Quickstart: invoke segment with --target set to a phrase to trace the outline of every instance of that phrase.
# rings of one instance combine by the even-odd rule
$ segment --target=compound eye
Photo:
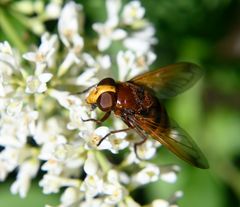
[[[113,108],[115,101],[115,93],[113,92],[106,92],[102,93],[99,97],[97,101],[98,106],[101,110],[106,112],[111,110]]]

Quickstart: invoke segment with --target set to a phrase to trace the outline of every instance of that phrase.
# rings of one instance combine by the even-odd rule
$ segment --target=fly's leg
[[[136,132],[139,134],[142,139],[141,141],[134,144],[134,151],[136,155],[136,157],[140,160],[142,160],[142,158],[140,158],[137,152],[137,147],[140,146],[145,143],[148,137],[140,130],[137,128],[135,128]]]
[[[108,133],[103,137],[101,139],[98,143],[97,146],[98,146],[109,136],[116,133],[123,132],[133,129],[129,127],[129,128],[122,129],[118,130],[111,131]]]
[[[94,119],[93,118],[87,119],[82,119],[83,123],[84,122],[92,121],[97,123],[98,124],[102,124],[102,122],[103,122],[110,116],[111,112],[111,111],[107,112],[106,112],[100,120]]]

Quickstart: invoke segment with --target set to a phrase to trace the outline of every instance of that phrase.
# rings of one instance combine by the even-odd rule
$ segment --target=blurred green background
[[[139,200],[140,195],[145,199],[140,201],[144,203],[160,197],[167,198],[177,190],[184,190],[184,197],[178,202],[181,207],[231,207],[240,206],[240,86],[240,1],[236,0],[147,0],[141,2],[146,9],[146,17],[155,24],[158,43],[155,48],[158,58],[152,68],[180,61],[189,61],[201,65],[205,70],[205,77],[189,91],[167,102],[167,107],[171,116],[185,129],[192,135],[209,160],[210,170],[197,169],[186,164],[171,154],[165,149],[161,148],[155,161],[159,163],[175,163],[180,165],[182,169],[179,175],[179,180],[173,185],[164,183],[160,181],[150,185],[136,192],[136,200]],[[21,21],[20,14],[14,13],[11,9],[11,3],[14,1],[0,0],[0,41],[7,39],[14,46],[20,48],[22,52],[32,43],[38,43],[39,39]],[[23,200],[10,194],[9,188],[14,179],[14,174],[5,182],[0,184],[0,206],[42,206],[46,203],[57,204],[59,198],[52,196],[43,196],[36,182],[32,186],[28,197]],[[87,33],[93,21],[105,21],[105,5],[103,0],[89,0],[87,1],[77,1],[83,4],[86,16]],[[56,31],[56,21],[49,21],[44,24],[52,31]],[[9,25],[5,25],[3,18],[8,20]],[[27,37],[29,45],[24,45]]]

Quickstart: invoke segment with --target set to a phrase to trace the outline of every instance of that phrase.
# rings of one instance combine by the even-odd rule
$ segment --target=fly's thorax
[[[144,109],[150,108],[154,101],[154,97],[146,90],[142,87],[132,83],[128,82],[123,82],[125,83],[119,83],[117,86],[117,102],[116,107],[122,109],[120,108],[130,109],[136,112],[136,113]]]

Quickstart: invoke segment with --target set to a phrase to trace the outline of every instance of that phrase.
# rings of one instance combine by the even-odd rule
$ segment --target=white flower
[[[122,15],[123,21],[125,24],[129,25],[133,24],[136,21],[142,19],[145,13],[145,10],[141,5],[140,1],[135,1],[137,0],[130,2],[124,6]]]
[[[134,63],[135,57],[134,53],[131,51],[129,50],[125,52],[123,51],[119,51],[117,55],[117,62],[119,70],[118,71],[119,80],[122,81],[126,80],[128,77],[129,72],[131,68],[132,68]]]
[[[76,78],[71,81],[77,85],[88,87],[93,85],[97,83],[100,80],[108,75],[109,75],[109,73],[108,69],[110,69],[111,65],[111,60],[109,56],[110,55],[99,55],[95,58],[91,56],[91,55],[87,53],[83,53],[82,56],[83,62],[84,60],[85,66],[84,64],[85,70]]]
[[[101,72],[103,72],[102,69],[105,70],[109,69],[111,66],[111,59],[109,55],[97,55],[95,58],[91,55],[87,53],[83,53],[83,59],[88,69],[95,69],[96,71],[101,70]]]
[[[39,183],[40,186],[43,187],[43,192],[46,194],[55,193],[59,192],[60,188],[64,186],[74,187],[79,188],[80,186],[80,181],[77,179],[73,179],[57,176],[49,174],[45,174],[43,177],[43,178]]]
[[[120,150],[122,150],[129,146],[129,141],[126,140],[127,133],[125,132],[117,132],[119,133],[115,133],[114,135],[109,137],[109,140],[111,144],[111,148],[109,149],[111,152],[116,154]]]
[[[176,182],[177,178],[177,174],[179,173],[180,169],[180,167],[176,165],[171,166],[161,167],[161,171],[160,178],[164,181],[169,183],[173,183]]]
[[[125,201],[126,205],[119,206],[122,207],[141,207],[140,204],[139,204],[135,201],[134,201],[132,197],[128,196],[125,198]]]
[[[45,9],[46,13],[45,13],[48,18],[50,19],[54,19],[59,17],[61,10],[61,0],[51,0],[50,3],[47,4]]]
[[[84,168],[83,166],[85,172],[89,175],[93,175],[97,173],[98,168],[98,164],[94,155],[90,150],[88,153],[88,154],[87,158],[84,164]]]
[[[158,180],[159,179],[160,171],[159,167],[155,166],[157,165],[152,164],[148,164],[145,168],[137,173],[133,178],[134,181],[142,185],[152,182],[154,182]]]
[[[95,68],[91,69],[89,68],[88,70],[84,71],[81,75],[76,78],[75,83],[78,85],[82,86],[89,87],[97,83],[98,81],[98,79],[96,77],[96,72],[97,72]]]
[[[38,121],[35,129],[33,133],[33,138],[38,145],[49,144],[47,143],[55,140],[55,138],[62,140],[57,142],[66,142],[63,136],[55,136],[62,132],[62,128],[61,121],[55,117],[51,117],[51,118],[46,120],[38,119]]]
[[[104,202],[111,205],[115,205],[117,204],[121,201],[122,201],[125,195],[125,189],[119,184],[105,184],[104,187],[104,191],[103,189],[104,194],[106,194],[107,195],[104,201],[106,201]]]
[[[6,178],[9,172],[8,167],[9,165],[10,164],[1,160],[0,161],[0,181],[4,181]]]
[[[54,76],[50,73],[43,73],[38,76],[37,75],[33,76],[31,76],[27,77],[26,84],[27,84],[25,92],[28,93],[42,93],[46,91],[47,89],[47,85],[46,83],[50,81],[50,79]]]
[[[146,160],[150,159],[155,155],[156,151],[156,147],[154,145],[154,141],[150,140],[146,140],[143,144],[137,146],[137,150],[136,151],[139,158]]]
[[[41,169],[44,171],[48,171],[48,173],[55,175],[60,175],[62,173],[63,169],[64,168],[63,163],[59,162],[58,161],[53,159],[50,159],[42,165]],[[43,157],[43,151],[42,154],[39,156]]]
[[[3,41],[5,42],[0,42],[0,69],[1,67],[0,74],[0,97],[4,97],[11,93],[14,89],[15,90],[12,86],[12,84],[10,83],[12,79],[12,75],[15,73],[19,73],[20,69],[19,62],[18,58],[19,58],[17,53],[13,50],[7,41]]]
[[[9,147],[6,147],[5,149],[1,151],[0,156],[0,167],[1,165],[0,172],[0,180],[3,181],[4,181],[9,172],[13,171],[18,165],[19,151],[18,149]]]
[[[46,162],[42,165],[41,169],[48,172],[48,173],[52,175],[56,175],[60,176],[60,175],[68,177],[73,176],[78,176],[81,168],[86,158],[85,154],[84,149],[80,144],[76,143],[72,145],[65,143],[60,143],[65,141],[63,140],[55,140],[59,142],[57,143],[51,143],[50,141],[45,144],[42,148],[41,154],[39,156],[40,159],[46,160]]]
[[[38,115],[37,111],[34,111],[27,107],[19,113],[14,116],[10,116],[6,114],[2,114],[1,120],[0,122],[1,126],[0,135],[0,145],[5,146],[12,146],[17,147],[24,146],[27,140],[27,136],[33,134],[35,129],[36,120],[38,117]]]
[[[60,37],[60,38],[64,44],[68,49],[68,52],[64,60],[60,66],[58,72],[58,77],[59,77],[65,74],[74,63],[78,65],[82,64],[81,63],[81,59],[80,55],[83,49],[84,45],[84,41],[82,37],[81,37],[79,33],[82,29],[82,19],[83,21],[82,12],[82,6],[72,1],[70,1],[70,2],[66,4],[62,10],[58,23],[58,30]]]
[[[85,201],[81,202],[81,206],[86,207],[110,207],[112,206],[106,205],[105,205],[102,198],[89,198]]]
[[[119,176],[118,172],[114,170],[110,170],[107,175],[107,182],[104,183],[103,192],[103,193],[107,195],[104,201],[105,201],[105,203],[112,205],[114,205],[118,203],[123,200],[127,193],[125,188],[119,183]]]
[[[44,69],[48,66],[53,65],[51,64],[52,62],[53,56],[57,48],[57,37],[56,35],[52,35],[52,36],[47,33],[45,33],[41,38],[41,43],[39,47],[36,52],[29,52],[24,54],[23,57],[24,58],[29,61],[34,62],[36,65],[36,70],[35,74],[38,75],[43,72]]]
[[[110,149],[111,147],[111,143],[109,141],[108,137],[102,141],[101,141],[103,137],[109,133],[110,131],[110,129],[108,127],[102,126],[91,131],[87,130],[83,131],[82,129],[79,134],[85,141],[86,142],[86,146],[85,146],[87,149],[92,148],[96,148],[96,147],[100,150],[106,149]],[[99,142],[101,142],[101,143],[98,147]]]
[[[99,34],[98,49],[101,51],[103,51],[109,48],[113,40],[116,41],[116,40],[120,40],[126,37],[127,35],[126,31],[125,31],[122,29],[117,28],[117,22],[115,21],[110,21],[110,20],[103,23],[94,23],[93,25],[93,29]]]
[[[31,179],[35,177],[38,171],[39,167],[39,161],[34,159],[34,160],[25,161],[20,167],[18,172],[17,179],[12,185],[11,188],[11,192],[14,194],[19,193],[21,198],[26,197],[26,196],[30,186]]]
[[[170,205],[168,201],[161,199],[156,199],[158,200],[154,200],[152,203],[151,207],[178,207],[175,205]]]
[[[98,174],[92,175],[88,175],[84,180],[81,187],[81,191],[84,191],[86,195],[86,198],[89,199],[94,197],[101,193],[103,189],[103,181],[101,177],[99,176],[99,172]]]
[[[5,41],[2,43],[1,41],[0,46],[0,52],[3,54],[7,54],[11,56],[13,55],[13,51],[10,45],[7,41]]]
[[[118,14],[120,9],[121,3],[121,1],[119,0],[106,0],[107,18],[107,19],[105,23],[94,23],[93,25],[93,29],[99,34],[98,49],[101,51],[103,51],[109,48],[113,40],[120,40],[126,37],[127,33],[122,29],[117,28],[119,22],[119,18]]]
[[[4,74],[3,73],[3,72],[8,74],[8,75],[12,74],[13,70],[19,69],[18,62],[17,58],[15,53],[8,42],[6,41],[2,42],[0,42],[0,63],[5,66],[3,71],[3,68],[4,67],[0,67],[2,68],[0,73]]]
[[[76,129],[81,129],[81,131],[89,130],[87,131],[90,132],[93,130],[94,130],[95,123],[90,121],[88,122],[86,122],[82,121],[91,118],[95,118],[90,116],[89,115],[89,109],[86,107],[79,105],[81,106],[76,107],[72,107],[69,111],[70,122],[67,124],[67,128],[71,130]],[[92,115],[94,116],[94,112]]]
[[[39,157],[40,159],[44,160],[53,159],[54,154],[56,149],[59,145],[66,144],[67,142],[66,138],[64,136],[58,135],[59,136],[55,135],[53,136],[49,136],[45,141],[44,139],[44,144],[42,146],[41,151]],[[51,135],[50,133],[49,135]]]
[[[106,4],[107,16],[107,20],[109,23],[110,21],[112,25],[117,25],[119,22],[119,13],[118,15],[121,5],[121,0],[106,0]]]
[[[77,34],[73,36],[71,40],[71,44],[68,49],[69,49],[68,53],[65,58],[61,65],[60,66],[58,71],[58,75],[59,77],[65,74],[70,68],[73,64],[80,66],[81,63],[82,65],[82,61],[80,55],[82,51],[84,46],[84,42],[82,37],[79,35]]]
[[[70,93],[65,91],[59,91],[54,89],[50,89],[52,90],[49,90],[49,95],[51,96],[58,101],[59,104],[63,107],[69,110],[74,107],[76,107],[80,105],[84,105],[83,100],[76,96],[68,94]]]
[[[156,57],[156,56],[153,52],[149,51],[148,52],[144,54],[137,52],[135,56],[135,60],[131,69],[129,72],[128,78],[132,78],[147,71],[148,70],[150,65],[155,61]]]
[[[63,206],[71,206],[77,203],[82,199],[84,195],[78,188],[72,187],[68,187],[64,192],[61,197],[61,202]]]
[[[7,107],[7,115],[11,116],[15,116],[19,114],[22,110],[23,106],[23,101],[18,99],[13,99],[14,98],[10,99],[10,100]]]
[[[141,30],[137,32],[132,33],[132,35],[128,37],[123,40],[123,43],[125,47],[136,52],[139,52],[143,54],[149,52],[147,51],[151,50],[151,46],[156,43],[156,39],[153,37],[155,33],[155,30],[153,26],[151,25],[147,25],[146,27]]]
[[[169,200],[171,201],[169,201],[161,199],[157,199],[152,202],[151,207],[177,207],[179,206],[175,204],[176,201],[183,196],[183,192],[182,191],[179,191],[175,192],[175,193]]]
[[[74,41],[75,38],[78,38],[80,30],[81,30],[81,16],[82,6],[79,4],[74,3],[76,2],[71,1],[66,4],[65,5],[62,10],[60,16],[58,23],[58,31],[60,35],[60,38],[66,47],[71,47],[71,45]]]

